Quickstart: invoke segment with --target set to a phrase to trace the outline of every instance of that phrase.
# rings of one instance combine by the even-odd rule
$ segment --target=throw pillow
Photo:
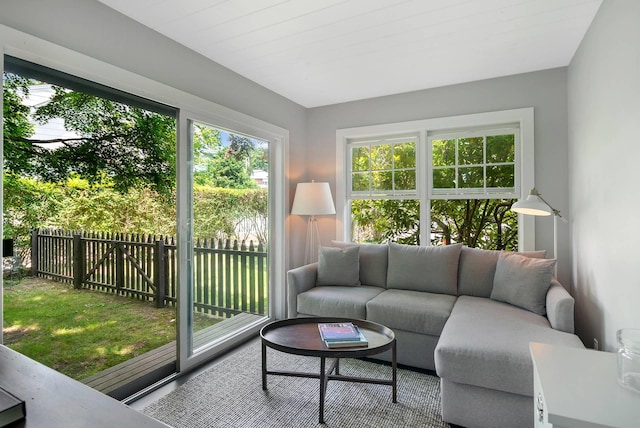
[[[326,247],[319,247],[319,255],[317,277],[317,285],[333,285],[356,286],[360,285],[359,274],[359,246],[342,248]]]
[[[455,295],[457,294],[457,275],[459,256],[463,244],[443,246],[420,246],[389,243],[389,249],[387,279],[387,288],[401,289]]]
[[[501,253],[497,262],[491,299],[505,302],[523,308],[540,315],[546,315],[546,295],[550,285],[556,263],[556,259],[538,259],[526,257],[515,253]]]
[[[386,287],[388,256],[388,246],[384,244],[361,244],[349,242],[337,241],[331,241],[334,247],[342,248],[356,246],[360,247],[359,254],[360,273],[359,276],[362,284],[371,286]]]
[[[458,294],[472,296],[489,298],[492,291],[496,267],[499,256],[502,251],[496,250],[489,250],[466,247],[466,246],[461,249],[458,272]],[[517,254],[532,258],[545,258],[547,252],[542,250],[540,251],[534,251],[518,252]]]

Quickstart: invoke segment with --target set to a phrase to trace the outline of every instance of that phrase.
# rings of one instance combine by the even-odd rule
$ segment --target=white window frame
[[[518,150],[516,150],[516,163],[520,165],[516,175],[515,198],[524,198],[528,190],[535,187],[534,164],[534,107],[523,108],[490,112],[385,124],[341,129],[336,131],[336,240],[350,240],[351,221],[348,194],[350,163],[349,143],[390,136],[407,135],[418,135],[418,143],[416,147],[417,165],[417,192],[416,199],[420,199],[420,224],[430,224],[430,173],[424,166],[430,165],[427,144],[429,136],[455,132],[467,129],[511,128],[515,125],[520,129]],[[518,215],[518,247],[520,251],[535,249],[535,219],[530,216]],[[430,228],[421,227],[420,242],[430,246]],[[464,195],[465,200],[471,195]]]
[[[478,188],[464,188],[446,189],[438,190],[434,189],[432,181],[429,181],[428,194],[428,199],[484,199],[488,198],[497,199],[510,199],[518,197],[518,193],[520,177],[520,163],[518,162],[520,149],[520,132],[519,125],[513,124],[510,126],[483,129],[466,129],[461,131],[444,133],[438,132],[427,133],[427,140],[426,145],[428,153],[427,166],[429,170],[429,176],[432,177],[431,173],[433,164],[433,146],[432,142],[435,140],[442,140],[459,139],[467,137],[482,137],[485,142],[483,149],[483,164],[463,165],[456,161],[454,167],[457,175],[458,168],[471,167],[484,167],[485,171],[484,184],[482,189]],[[486,138],[489,136],[500,135],[507,135],[514,134],[514,186],[513,190],[504,188],[494,188],[488,189],[486,186],[486,167],[495,165],[486,161]],[[449,166],[441,168],[451,168]]]
[[[346,193],[353,199],[412,199],[416,198],[418,192],[417,187],[419,184],[417,178],[417,173],[418,165],[416,164],[412,169],[416,169],[416,188],[409,190],[397,190],[393,189],[376,191],[371,189],[368,191],[352,191],[352,174],[347,174],[347,180]],[[361,147],[370,147],[384,145],[393,145],[412,142],[415,144],[416,151],[419,144],[419,136],[414,134],[395,136],[386,136],[381,138],[360,140],[349,140],[347,150],[348,161],[347,165],[352,165],[352,148]],[[407,168],[401,168],[397,169],[393,166],[391,172],[409,169]],[[368,172],[373,172],[370,168]]]

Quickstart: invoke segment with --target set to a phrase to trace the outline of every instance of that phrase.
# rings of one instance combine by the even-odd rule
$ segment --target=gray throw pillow
[[[360,248],[359,254],[360,272],[359,276],[362,284],[371,286],[386,287],[388,256],[388,246],[385,244],[361,244],[349,242],[337,241],[330,241],[334,247],[342,248],[356,246]]]
[[[442,246],[420,246],[389,243],[389,249],[387,279],[387,288],[401,289],[453,295],[457,295],[457,279],[458,263],[462,244]]]
[[[499,256],[502,251],[496,250],[488,250],[468,247],[464,246],[460,254],[458,273],[458,294],[472,296],[489,298],[492,292],[496,267]],[[539,251],[533,251],[517,252],[517,254],[532,258],[537,258],[544,259],[547,251],[541,250]]]
[[[497,262],[491,299],[505,302],[523,308],[540,315],[546,315],[546,295],[550,285],[556,263],[556,259],[535,259],[512,253],[501,253]]]
[[[317,277],[316,285],[329,285],[360,286],[359,273],[359,246],[343,248],[325,247],[319,247],[319,255]]]

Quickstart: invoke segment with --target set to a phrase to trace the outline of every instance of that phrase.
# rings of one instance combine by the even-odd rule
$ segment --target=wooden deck
[[[129,360],[82,380],[83,383],[101,392],[121,400],[133,394],[143,387],[176,372],[176,341],[169,343],[144,354]],[[194,347],[197,348],[208,343],[219,339],[238,329],[264,318],[263,316],[246,313],[241,313],[205,329],[195,332],[194,337]]]

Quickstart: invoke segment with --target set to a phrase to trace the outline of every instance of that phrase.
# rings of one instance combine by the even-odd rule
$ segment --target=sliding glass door
[[[244,339],[255,332],[273,317],[274,303],[272,299],[273,289],[272,233],[275,197],[270,179],[274,170],[271,160],[279,142],[230,128],[183,112],[180,119],[179,140],[188,142],[182,148],[179,144],[179,162],[178,207],[181,300],[179,306],[179,369],[183,370],[226,349],[229,345]]]

